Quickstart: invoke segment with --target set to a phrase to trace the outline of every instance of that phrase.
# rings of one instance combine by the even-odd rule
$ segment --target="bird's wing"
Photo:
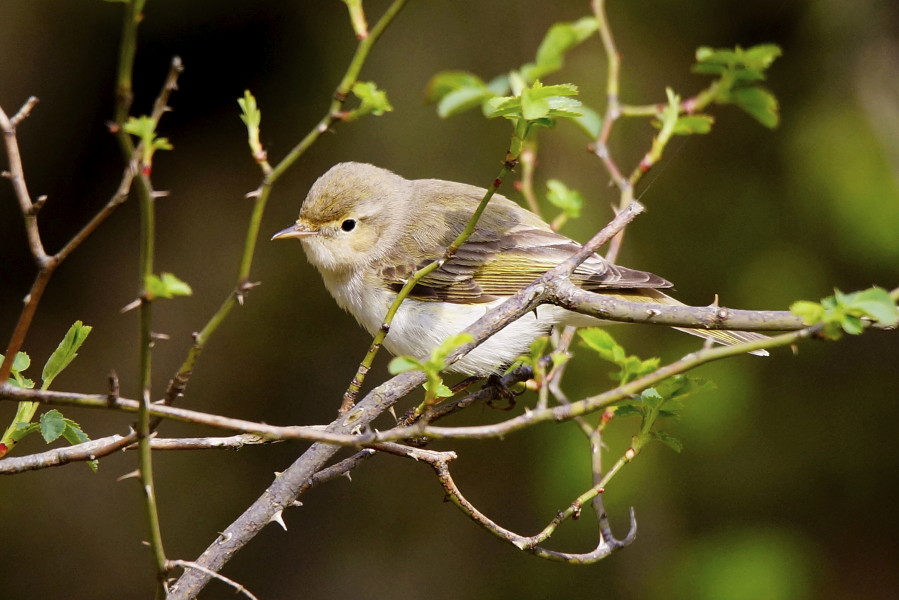
[[[458,250],[450,260],[424,277],[412,290],[410,297],[427,301],[440,301],[465,304],[489,302],[515,293],[580,249],[580,245],[561,234],[525,223],[515,223],[504,228],[495,226],[477,230]],[[671,283],[650,273],[612,265],[597,255],[593,255],[575,270],[570,279],[577,285],[590,291],[670,287]],[[380,273],[382,280],[397,292],[417,270],[443,255],[444,246],[424,249],[429,258],[416,264],[402,261],[397,254]]]

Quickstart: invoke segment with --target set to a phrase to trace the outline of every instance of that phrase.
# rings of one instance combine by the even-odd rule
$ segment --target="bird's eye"
[[[345,219],[341,225],[341,229],[346,232],[352,231],[356,225],[356,220],[352,219]]]

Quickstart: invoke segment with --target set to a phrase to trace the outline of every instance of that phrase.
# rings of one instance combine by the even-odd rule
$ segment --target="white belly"
[[[394,355],[406,355],[418,358],[428,357],[432,349],[449,337],[460,332],[502,301],[498,300],[491,303],[468,305],[408,299],[400,306],[383,345]],[[538,307],[536,316],[533,312],[524,315],[484,342],[447,370],[466,374],[485,375],[500,372],[519,356],[527,353],[530,345],[536,338],[549,331],[552,326],[565,320],[571,313],[555,306],[546,305]],[[395,295],[387,291],[372,292],[364,287],[359,279],[351,276],[339,280],[323,273],[326,286],[342,308],[350,312],[372,336],[377,332]]]

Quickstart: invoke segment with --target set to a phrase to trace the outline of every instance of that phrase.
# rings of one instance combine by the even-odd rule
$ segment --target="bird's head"
[[[369,164],[348,162],[335,165],[314,183],[302,205],[298,220],[291,226],[275,234],[272,239],[298,238],[302,242],[309,261],[321,271],[345,271],[370,265],[389,252],[400,237],[403,223],[408,221],[409,187],[411,182],[391,172]]]

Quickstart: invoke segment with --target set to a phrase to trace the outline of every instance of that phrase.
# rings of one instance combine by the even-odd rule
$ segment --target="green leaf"
[[[654,410],[660,408],[663,403],[664,403],[665,399],[656,389],[651,387],[644,390],[640,393],[640,398],[649,409]]]
[[[494,96],[494,93],[485,87],[461,87],[447,94],[439,101],[437,109],[439,117],[444,118],[450,117],[480,106],[485,102]]]
[[[568,23],[557,23],[551,26],[537,50],[535,62],[523,66],[520,70],[527,81],[534,81],[562,68],[565,54],[572,48],[590,37],[597,29],[597,20],[593,17],[585,17],[580,20]]]
[[[47,443],[51,443],[60,437],[66,428],[65,420],[61,413],[55,408],[41,415],[40,420],[40,427],[41,435]]]
[[[714,118],[709,115],[700,114],[679,116],[675,123],[673,133],[677,135],[705,134],[709,133],[714,122]],[[654,124],[659,122],[654,121]]]
[[[42,373],[42,389],[48,389],[54,378],[68,366],[77,355],[77,351],[84,342],[91,331],[93,327],[84,325],[80,320],[74,323],[69,329],[63,339],[51,355],[44,366]]]
[[[64,419],[65,424],[65,428],[62,434],[64,438],[68,441],[70,445],[74,445],[90,441],[90,437],[83,431],[78,423],[70,419]],[[91,460],[86,463],[91,470],[96,473],[98,471],[99,463],[97,460]]]
[[[145,286],[147,298],[151,300],[158,298],[163,298],[170,299],[179,296],[188,296],[192,294],[192,289],[188,284],[171,273],[163,272],[159,277],[154,274],[148,275],[145,280]]]
[[[759,87],[743,87],[732,90],[731,95],[732,101],[766,127],[774,129],[779,122],[779,109],[778,102],[775,96],[763,88]]]
[[[462,89],[483,89],[487,88],[482,79],[472,73],[465,71],[451,71],[439,72],[431,78],[426,87],[425,94],[426,101],[430,103],[440,102],[444,97],[453,92]]]
[[[445,367],[445,363],[447,356],[457,348],[474,340],[473,335],[466,333],[459,333],[446,339],[438,346],[432,350],[428,361],[425,363],[427,368],[436,373],[440,371]]]
[[[808,301],[796,301],[789,307],[791,312],[800,317],[805,325],[812,325],[821,322],[825,313],[824,307],[819,303]]]
[[[636,405],[631,400],[626,403],[624,403],[615,407],[615,417],[642,416],[643,412],[642,408]]]
[[[351,89],[352,93],[359,99],[361,105],[349,112],[342,118],[346,121],[352,121],[368,114],[373,114],[378,117],[385,113],[394,110],[387,98],[386,92],[377,88],[377,85],[373,82],[360,82],[355,83]]]
[[[576,332],[585,344],[605,358],[611,356],[614,348],[619,347],[610,334],[605,329],[593,327],[589,328],[580,329]]]
[[[569,189],[562,181],[555,179],[551,179],[547,181],[547,200],[556,207],[562,210],[567,217],[572,218],[579,218],[584,201],[582,195],[576,190]]]
[[[433,387],[431,391],[434,397],[440,398],[451,397],[453,394],[452,390],[441,381],[437,385]]]
[[[575,96],[579,93],[577,86],[573,84],[561,84],[545,86],[540,81],[534,81],[530,89],[533,98],[549,98],[557,96],[561,97],[568,96]]]
[[[782,51],[780,47],[774,44],[763,44],[754,46],[742,51],[742,61],[748,68],[757,69],[761,71],[767,70],[775,60],[782,55]]]
[[[663,431],[653,432],[653,437],[678,453],[681,453],[683,446],[682,442],[677,438]]]
[[[17,372],[21,372],[25,370],[30,367],[31,361],[30,357],[26,352],[18,351],[13,361],[12,370]],[[4,361],[4,357],[0,355],[0,362]]]
[[[245,90],[244,97],[237,100],[241,111],[241,119],[248,128],[258,129],[261,123],[261,112],[258,108],[256,100],[249,90]]]
[[[834,295],[824,299],[819,303],[799,301],[792,304],[791,311],[801,317],[806,325],[823,324],[822,334],[831,339],[840,339],[842,332],[857,335],[865,329],[864,318],[888,326],[895,326],[899,321],[899,310],[887,291],[881,288],[874,287],[863,291],[847,294],[835,289]]]
[[[690,395],[697,393],[714,390],[716,386],[714,382],[705,378],[682,375],[675,375],[664,380],[656,386],[656,390],[669,402],[676,400],[681,400]]]
[[[545,118],[549,116],[550,107],[548,98],[537,93],[532,89],[525,89],[521,96],[521,117],[529,121]]]
[[[129,117],[128,121],[123,125],[123,130],[131,135],[137,137],[142,145],[142,162],[146,165],[152,164],[152,156],[156,150],[171,150],[172,147],[167,138],[162,137],[157,139],[155,129],[158,123],[153,119],[146,115],[138,117]]]
[[[580,114],[572,117],[571,120],[582,130],[586,133],[589,138],[595,140],[599,136],[602,125],[602,120],[599,114],[594,110],[582,104],[578,109]]]
[[[395,375],[409,371],[422,369],[422,364],[417,360],[410,357],[403,356],[399,356],[392,359],[388,365],[388,372]]]
[[[520,95],[516,96],[494,97],[490,98],[484,106],[484,113],[488,118],[503,117],[515,120],[523,120],[528,123],[543,126],[549,126],[553,124],[551,117],[575,118],[581,114],[578,110],[581,106],[579,101],[567,96],[575,96],[578,92],[577,87],[571,84],[544,86],[537,80],[533,85],[522,90]]]
[[[510,76],[506,74],[503,74],[496,77],[487,83],[487,87],[494,95],[503,96],[509,94],[511,86],[510,81]]]
[[[845,315],[840,323],[845,332],[851,335],[860,335],[864,330],[864,325],[859,317],[852,315]]]
[[[717,63],[729,66],[736,63],[737,56],[736,52],[728,49],[715,49],[708,47],[699,47],[696,51],[696,60],[701,63]]]
[[[779,109],[777,100],[772,93],[757,84],[765,79],[766,72],[776,58],[782,54],[778,45],[764,44],[745,49],[738,46],[734,49],[714,49],[707,47],[699,48],[696,53],[698,63],[693,67],[694,72],[716,76],[720,79],[708,89],[712,92],[711,100],[718,103],[734,103],[765,126],[771,128],[776,127],[779,121]]]
[[[856,297],[852,303],[852,307],[861,312],[866,316],[886,326],[895,326],[899,321],[899,309],[886,290],[878,287],[874,287],[857,293]]]

